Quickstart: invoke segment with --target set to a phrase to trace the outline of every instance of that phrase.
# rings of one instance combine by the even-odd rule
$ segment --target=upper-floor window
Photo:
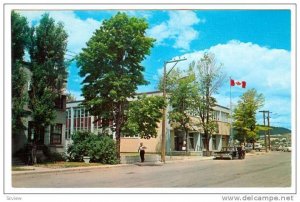
[[[212,112],[211,116],[212,114],[212,119],[215,120],[219,120],[219,111],[212,111]]]
[[[62,140],[62,124],[56,124],[51,126],[50,140],[50,144],[54,145],[59,144],[61,144]]]

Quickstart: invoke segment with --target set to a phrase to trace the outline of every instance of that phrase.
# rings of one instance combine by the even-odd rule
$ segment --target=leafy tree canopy
[[[84,77],[82,91],[85,98],[83,105],[94,115],[106,119],[113,120],[115,126],[118,158],[120,157],[120,141],[121,127],[124,123],[124,111],[128,103],[127,99],[134,96],[136,90],[139,85],[143,85],[147,83],[144,78],[142,72],[144,68],[141,63],[150,52],[150,49],[153,45],[154,39],[146,36],[146,30],[148,26],[147,22],[142,18],[130,17],[124,13],[118,13],[108,20],[104,20],[100,28],[96,30],[94,34],[87,43],[87,47],[82,50],[77,59],[77,64],[80,69],[79,76]]]
[[[234,109],[233,120],[234,118],[233,126],[235,130],[235,139],[239,140],[241,142],[255,142],[258,137],[257,134],[259,128],[257,128],[256,119],[256,111],[264,105],[264,97],[263,95],[258,93],[255,89],[250,89],[243,94],[238,102],[238,106]]]
[[[165,103],[163,97],[159,96],[147,96],[149,97],[144,96],[138,97],[138,99],[133,101],[129,103],[129,108],[126,114],[127,118],[121,133],[132,136],[138,135],[142,138],[147,138],[156,137],[157,133],[156,129],[158,128],[158,124],[162,116],[162,108],[165,107]]]
[[[12,11],[11,16],[11,28],[12,52],[12,63],[15,63],[17,60],[22,61],[23,61],[23,57],[25,52],[25,48],[27,47],[29,40],[29,29],[30,31],[28,24],[27,19],[14,11]]]
[[[187,71],[181,71],[177,69],[177,70],[172,73],[168,78],[167,86],[169,94],[168,98],[172,109],[169,113],[169,118],[171,123],[173,127],[178,128],[187,132],[189,128],[190,124],[190,117],[193,110],[194,97],[198,94],[198,87],[195,81],[195,75],[191,68]]]
[[[205,53],[202,58],[201,58],[195,63],[190,64],[194,69],[196,77],[196,83],[197,81],[199,91],[194,98],[194,105],[193,103],[194,114],[199,115],[199,120],[200,126],[203,130],[205,137],[205,142],[206,150],[209,151],[209,141],[211,137],[214,133],[218,132],[218,127],[216,122],[212,116],[213,108],[216,104],[216,99],[212,96],[217,93],[218,88],[223,85],[226,77],[226,74],[222,72],[222,64],[217,64],[214,54],[210,53]]]
[[[11,41],[12,47],[11,45],[12,63],[12,133],[17,134],[19,130],[23,130],[26,128],[22,122],[22,118],[28,116],[29,112],[24,109],[25,105],[28,100],[28,96],[26,90],[26,85],[28,81],[24,67],[23,63],[23,59],[26,47],[28,46],[29,34],[29,28],[28,24],[27,19],[16,12],[12,11],[11,16]]]
[[[104,20],[102,26],[98,29],[97,29],[92,37],[87,43],[87,47],[83,49],[78,58],[78,65],[80,68],[80,76],[84,77],[82,91],[85,98],[85,104],[93,114],[105,116],[112,115],[113,109],[112,104],[118,102],[125,102],[128,97],[133,97],[138,85],[142,85],[147,83],[144,79],[142,72],[145,68],[140,64],[145,58],[146,55],[150,54],[150,50],[155,40],[144,35],[148,26],[145,20],[134,17],[130,17],[123,13],[118,13],[117,15],[108,20]],[[109,109],[110,113],[106,113]]]
[[[53,18],[49,17],[49,14],[44,14],[41,19],[39,24],[35,27],[31,27],[31,31],[29,48],[30,60],[31,58],[30,66],[31,74],[32,72],[30,90],[29,94],[30,98],[29,106],[32,112],[33,121],[35,126],[35,134],[39,135],[43,135],[41,131],[43,127],[50,125],[55,117],[54,110],[55,112],[55,101],[62,92],[65,86],[67,74],[66,68],[68,68],[64,58],[67,48],[67,34],[62,23],[56,23]]]

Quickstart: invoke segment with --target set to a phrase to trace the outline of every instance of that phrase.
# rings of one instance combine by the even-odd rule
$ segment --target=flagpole
[[[230,86],[230,137],[232,146],[231,144],[232,147],[233,145],[233,141],[232,126],[232,102],[231,98],[232,100],[231,95],[231,87],[232,89],[231,80],[231,76],[230,78],[229,84]]]

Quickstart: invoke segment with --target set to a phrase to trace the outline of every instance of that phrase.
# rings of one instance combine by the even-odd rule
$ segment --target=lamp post
[[[179,59],[167,61],[164,62],[164,66],[163,83],[163,97],[166,102],[166,80],[168,75],[177,64],[178,62],[186,60],[186,58],[182,58],[184,59]],[[164,107],[163,110],[162,127],[162,131],[161,148],[161,161],[165,163],[166,139],[166,107]],[[166,69],[166,65],[169,63],[175,63],[172,67],[167,73]]]

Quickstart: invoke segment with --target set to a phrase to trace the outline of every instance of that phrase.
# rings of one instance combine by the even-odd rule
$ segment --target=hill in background
[[[270,133],[272,135],[278,135],[291,134],[291,130],[283,127],[275,127],[271,126],[272,130],[271,128]],[[260,131],[259,134],[260,135],[264,135],[264,131]]]

